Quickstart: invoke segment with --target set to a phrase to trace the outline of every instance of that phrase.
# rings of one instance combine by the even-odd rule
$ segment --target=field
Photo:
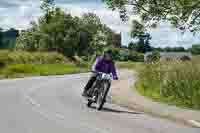
[[[155,99],[155,100],[164,102],[169,104],[173,104],[178,106],[196,109],[200,109],[200,56],[195,56],[192,61],[184,62],[179,61],[163,62],[159,62],[152,64],[145,65],[142,69],[139,70],[139,79],[136,85],[137,90],[142,94],[148,97]]]

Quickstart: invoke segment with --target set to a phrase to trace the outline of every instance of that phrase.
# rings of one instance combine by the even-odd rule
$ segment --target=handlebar
[[[92,73],[101,74],[105,74],[103,72],[91,71]]]
[[[92,73],[99,74],[106,74],[108,73],[99,72],[95,71],[91,71]],[[110,75],[114,80],[118,80],[118,78],[114,79],[114,78],[111,74],[107,74]]]

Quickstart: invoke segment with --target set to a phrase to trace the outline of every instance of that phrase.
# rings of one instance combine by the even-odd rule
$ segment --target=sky
[[[56,1],[56,5],[62,8],[67,12],[73,13],[71,14],[75,16],[80,16],[84,13],[91,12],[93,12],[98,15],[101,19],[103,23],[107,24],[110,28],[116,32],[121,32],[122,36],[122,43],[123,45],[127,45],[131,40],[129,33],[130,33],[130,23],[128,22],[125,23],[121,21],[119,17],[119,13],[117,11],[113,11],[107,8],[105,4],[100,1],[102,0],[54,0]],[[28,28],[31,21],[36,20],[37,20],[38,17],[42,15],[40,9],[40,0],[0,0],[0,27],[4,28],[8,28],[12,27],[20,29],[24,29]],[[155,29],[150,29],[148,30],[152,36],[151,45],[157,47],[162,47],[171,46],[169,47],[178,46],[189,47],[193,44],[195,44],[200,43],[200,36],[193,36],[193,34],[188,32],[184,34],[183,34],[179,31],[173,28],[168,24],[166,23],[162,23]]]

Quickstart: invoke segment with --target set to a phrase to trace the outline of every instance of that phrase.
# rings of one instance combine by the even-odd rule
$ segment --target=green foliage
[[[169,52],[183,52],[188,51],[183,47],[166,47],[162,49],[162,51]]]
[[[131,34],[135,34],[131,36],[134,38],[136,38],[139,40],[135,43],[131,42],[128,44],[128,48],[131,50],[133,50],[141,53],[145,53],[153,50],[153,47],[150,46],[150,42],[148,42],[152,39],[150,34],[146,33],[142,33],[142,34],[134,32]]]
[[[128,45],[128,49],[131,50],[135,50],[136,48],[136,43],[132,42],[131,41]]]
[[[11,78],[19,77],[30,76],[40,76],[55,75],[59,75],[68,74],[84,72],[88,71],[88,69],[83,67],[81,68],[76,66],[72,64],[12,64],[14,65],[9,65],[5,68],[2,71],[1,69],[0,75],[3,75],[4,77]]]
[[[192,53],[193,54],[199,55],[200,53],[200,45],[198,44],[194,45],[193,45],[191,49],[190,47],[190,50]]]
[[[138,83],[139,91],[146,95],[155,99],[157,99],[173,104],[189,107],[196,109],[200,109],[200,75],[200,64],[199,59],[194,59],[190,62],[183,62],[179,61],[167,62],[162,62],[151,64],[146,65],[144,68],[139,71],[139,79]]]
[[[4,73],[10,75],[10,74],[19,73],[25,73],[23,74],[31,73],[35,73],[36,71],[35,67],[32,65],[28,64],[24,65],[26,64],[14,64],[16,65],[11,65],[7,67],[4,71]]]
[[[132,23],[131,32],[131,36],[132,38],[136,38],[140,36],[145,34],[145,28],[142,24],[135,20],[133,20]]]
[[[45,16],[41,17],[38,23],[32,23],[32,27],[26,31],[21,34],[17,41],[17,49],[21,49],[31,51],[53,51],[60,52],[66,55],[67,56],[73,56],[75,53],[76,48],[78,47],[79,39],[79,35],[77,26],[78,24],[70,14],[66,14],[58,8],[56,8],[49,13],[49,15],[48,24],[45,19]]]
[[[54,8],[55,1],[53,0],[41,0],[42,4],[41,5],[41,9],[46,12],[50,11],[53,6]]]
[[[16,51],[0,51],[0,64],[5,64],[3,65],[12,64],[53,64],[58,63],[62,64],[65,63],[69,63],[68,59],[64,56],[61,54],[54,52],[34,52]]]
[[[0,29],[0,47],[2,47],[3,43],[3,34],[1,28]]]
[[[1,68],[5,67],[8,62],[9,58],[8,57],[8,53],[10,52],[6,51],[0,51],[0,68]]]
[[[129,54],[128,59],[131,61],[140,62],[144,62],[144,54],[142,53],[137,52],[133,51],[129,51]]]
[[[107,25],[102,24],[99,17],[94,14],[90,13],[83,15],[80,22],[81,22],[81,30],[87,34],[88,43],[85,47],[87,54],[93,55],[91,54],[93,54],[97,55],[103,52],[103,49],[112,45],[112,33],[111,29],[106,26]],[[84,50],[82,49],[81,49],[82,51]]]
[[[149,62],[155,62],[160,60],[160,52],[158,51],[153,51],[151,55],[150,54],[148,58],[147,56]]]
[[[100,20],[96,15],[91,13],[85,14],[81,17],[74,17],[66,13],[59,8],[48,8],[48,12],[43,12],[46,14],[39,19],[38,23],[32,22],[31,28],[23,32],[17,40],[17,44],[16,48],[31,51],[54,51],[62,53],[66,56],[71,57],[76,55],[83,56],[89,56],[93,54],[97,54],[102,52],[103,48],[111,45],[112,37],[112,32],[106,25],[102,24]],[[47,21],[48,18],[48,23]]]
[[[128,49],[124,49],[114,48],[112,50],[113,55],[113,59],[119,61],[128,61],[143,62],[144,60],[144,55],[143,53],[139,53]]]
[[[158,23],[164,20],[169,22],[177,28],[184,31],[188,29],[193,32],[195,31],[199,31],[200,29],[199,25],[200,19],[199,20],[200,12],[199,8],[200,4],[199,0],[102,0],[105,1],[110,8],[115,9],[125,9],[125,8],[127,4],[131,5],[133,12],[131,15],[138,15],[142,20],[145,26],[155,27]]]
[[[124,62],[117,62],[116,64],[118,68],[123,69],[130,69],[133,70],[131,69],[138,70],[139,71],[144,65],[145,64],[141,62],[137,62],[129,61],[127,62],[128,61]]]
[[[119,55],[119,61],[128,61],[129,59],[129,54],[128,50],[120,50]]]

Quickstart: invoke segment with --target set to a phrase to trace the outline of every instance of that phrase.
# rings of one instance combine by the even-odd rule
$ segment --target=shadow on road
[[[115,109],[107,108],[109,107],[104,107],[102,110],[102,111],[107,112],[119,113],[132,114],[141,114],[141,112],[129,111],[124,111]]]
[[[141,112],[129,111],[125,111],[117,109],[113,109],[106,107],[105,107],[100,111],[105,112],[118,113],[131,114],[143,114]],[[93,106],[89,108],[95,109],[97,108]]]

